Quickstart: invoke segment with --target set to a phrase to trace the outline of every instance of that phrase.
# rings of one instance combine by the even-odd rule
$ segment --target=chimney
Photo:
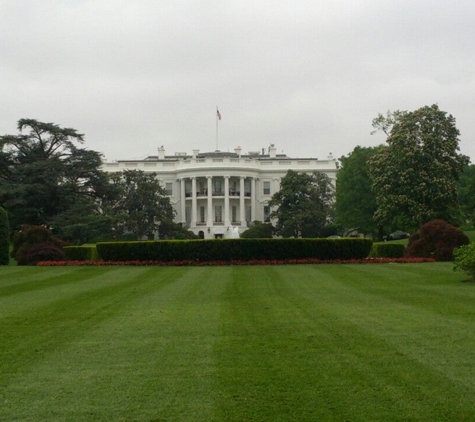
[[[276,158],[276,154],[277,148],[273,145],[275,144],[271,144],[269,147],[268,152],[269,150],[269,157],[272,158]]]
[[[242,150],[240,146],[239,146],[234,149],[235,153],[239,156],[240,159],[241,155],[241,152]]]
[[[165,150],[163,146],[163,145],[158,148],[158,159],[160,160],[164,160],[165,158]]]
[[[198,149],[193,149],[193,158],[196,158],[198,155],[200,150]]]

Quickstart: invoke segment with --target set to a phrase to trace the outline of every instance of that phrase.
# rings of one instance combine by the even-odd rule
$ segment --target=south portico
[[[201,175],[185,175],[177,180],[180,187],[180,204],[178,208],[181,214],[176,218],[186,228],[202,238],[226,238],[234,236],[237,231],[241,232],[247,229],[252,221],[256,221],[256,183],[258,179],[256,175],[239,175],[232,171],[225,175],[222,170],[217,174],[208,173]]]

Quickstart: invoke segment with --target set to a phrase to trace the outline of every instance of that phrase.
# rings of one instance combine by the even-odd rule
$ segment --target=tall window
[[[270,206],[264,206],[264,222],[270,222]]]
[[[171,182],[166,182],[165,185],[165,189],[166,195],[170,195],[169,196],[173,195],[173,183]]]
[[[231,211],[232,218],[232,222],[237,222],[237,208],[236,206],[232,206]]]
[[[270,195],[270,181],[264,181],[263,184],[263,194],[266,195]]]
[[[216,179],[215,181],[214,179],[214,193],[217,194],[222,194],[222,181],[220,179]]]
[[[206,207],[202,206],[200,208],[200,221],[201,223],[205,223],[205,208]]]
[[[220,223],[222,222],[222,206],[220,205],[216,205],[215,208],[215,222]]]

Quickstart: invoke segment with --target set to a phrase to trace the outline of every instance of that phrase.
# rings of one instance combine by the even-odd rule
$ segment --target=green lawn
[[[0,266],[0,421],[364,421],[475,421],[475,283],[468,283],[466,274],[453,272],[449,263],[423,264],[260,266],[236,267],[69,267],[44,268]]]

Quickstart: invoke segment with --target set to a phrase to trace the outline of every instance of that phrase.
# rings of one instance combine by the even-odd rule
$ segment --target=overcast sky
[[[138,159],[157,154],[157,147],[163,145],[167,153],[216,150],[216,105],[222,116],[219,126],[218,149],[225,152],[241,145],[244,152],[261,150],[274,143],[278,151],[293,157],[326,158],[330,151],[338,158],[351,152],[355,146],[374,146],[384,142],[384,135],[370,135],[372,118],[389,110],[412,110],[435,103],[456,118],[461,135],[461,151],[475,161],[475,2],[471,0],[325,0],[218,0],[0,0],[0,134],[17,134],[16,123],[21,118],[32,118],[74,128],[85,134],[86,148],[102,152],[107,160]]]

